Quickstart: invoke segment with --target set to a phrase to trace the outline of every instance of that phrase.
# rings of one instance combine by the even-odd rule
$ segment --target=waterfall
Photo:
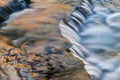
[[[119,77],[120,69],[120,62],[119,64],[120,58],[120,31],[119,33],[120,27],[120,14],[119,10],[120,8],[119,1],[117,0],[82,0],[82,2],[80,6],[76,6],[76,7],[73,13],[70,13],[72,14],[68,16],[69,20],[67,21],[62,20],[60,23],[60,25],[61,35],[66,38],[70,41],[72,45],[70,48],[71,51],[74,56],[79,58],[84,62],[86,71],[87,71],[91,78],[91,80],[120,80],[120,75]]]

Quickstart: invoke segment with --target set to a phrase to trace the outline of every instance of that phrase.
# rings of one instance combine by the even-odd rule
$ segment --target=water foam
[[[120,49],[119,51],[120,45],[120,36],[119,27],[120,29],[119,22],[120,22],[119,15],[120,15],[118,5],[117,3],[117,9],[113,7],[116,7],[115,0],[113,3],[108,1],[109,3],[109,4],[104,2],[107,2],[103,0],[94,0],[93,2],[94,4],[86,0],[83,0],[83,4],[79,7],[77,7],[70,17],[70,21],[67,22],[61,21],[59,26],[60,26],[61,33],[65,38],[69,39],[72,44],[72,45],[70,48],[71,52],[72,50],[73,55],[79,58],[84,62],[85,66],[84,66],[87,71],[91,76],[91,80],[120,80],[120,78],[118,74],[120,73],[120,62],[119,64],[120,56]],[[111,1],[113,0],[109,0]]]

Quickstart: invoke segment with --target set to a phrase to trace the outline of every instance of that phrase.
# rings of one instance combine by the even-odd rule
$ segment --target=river
[[[61,20],[59,24],[59,27],[61,31],[61,35],[66,38],[71,42],[71,46],[70,49],[73,55],[83,61],[85,65],[84,66],[84,67],[90,76],[91,78],[91,80],[120,80],[120,75],[119,77],[120,71],[120,31],[119,33],[120,27],[120,7],[119,0],[80,0],[81,4],[76,6],[74,6],[74,12],[68,15],[68,19],[64,20]],[[7,24],[7,22],[11,21],[18,16],[25,14],[27,12],[31,12],[35,10],[31,9],[28,9],[24,10],[22,9],[28,8],[28,3],[30,3],[29,0],[25,0],[26,2],[21,1],[23,0],[17,0],[19,4],[19,6],[14,0],[8,5],[12,7],[7,11],[9,14],[2,16],[0,14],[1,20],[0,24],[4,23],[3,22]],[[5,26],[1,28],[4,29],[8,29],[7,26]],[[15,5],[13,7],[13,4],[17,4]],[[3,10],[5,9],[0,9]],[[22,11],[20,12],[17,11]]]
[[[72,45],[70,48],[70,49],[73,53],[73,55],[81,59],[85,64],[85,66],[84,66],[87,71],[91,76],[91,80],[120,80],[120,75],[119,77],[120,71],[120,29],[120,11],[120,7],[119,0],[83,0],[83,2],[81,6],[77,7],[73,13],[69,16],[70,20],[66,22],[62,21],[61,21],[60,25],[61,33],[65,38],[69,39]]]

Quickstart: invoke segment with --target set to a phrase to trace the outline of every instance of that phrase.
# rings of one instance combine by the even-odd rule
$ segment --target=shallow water
[[[90,75],[96,77],[96,79],[94,80],[120,80],[120,75],[119,77],[120,69],[120,62],[119,64],[120,56],[120,27],[119,22],[120,24],[120,17],[119,19],[120,13],[120,7],[119,0],[93,0],[93,4],[86,0],[84,0],[83,4],[74,11],[70,17],[71,19],[67,24],[63,22],[62,20],[60,24],[61,34],[65,37],[70,40],[73,45],[72,45],[70,49],[73,53],[73,55],[81,59],[85,64],[85,68]],[[72,25],[69,24],[71,23]],[[95,79],[90,79],[93,80]]]
[[[0,3],[0,27],[3,25],[4,21],[8,20],[11,14],[16,13],[14,12],[18,12],[30,7],[30,2],[29,1],[31,0],[1,0]]]
[[[66,4],[70,5],[74,7],[76,4],[76,2],[78,6],[80,4],[76,1],[81,2],[78,0],[73,0],[72,2],[68,3],[69,1],[64,4],[58,3],[61,1],[55,0],[45,0],[47,1],[39,0],[35,0],[35,2],[32,6],[32,9],[25,9],[19,12],[16,12],[9,15],[9,19],[8,20],[3,23],[5,23],[0,30],[0,53],[4,55],[0,55],[0,64],[1,62],[0,71],[5,71],[5,73],[1,72],[0,80],[13,80],[14,78],[17,80],[63,80],[63,79],[67,80],[78,79],[89,80],[89,76],[88,75],[83,67],[84,64],[78,59],[77,59],[71,55],[68,49],[69,45],[69,42],[62,37],[61,36],[59,32],[59,25],[58,21],[64,17],[62,14],[65,12],[64,8],[67,9],[68,7]],[[43,1],[42,5],[41,6],[41,2]],[[67,47],[65,45],[67,44]],[[23,0],[18,0],[21,1]],[[27,1],[29,0],[24,0]],[[9,67],[11,66],[12,68]],[[73,72],[72,74],[70,73]],[[75,75],[74,77],[72,76]]]
[[[70,21],[62,21],[60,22],[60,26],[61,34],[68,39],[69,39],[72,44],[71,48],[70,49],[73,53],[73,55],[79,58],[84,62],[85,66],[84,66],[87,71],[90,75],[91,76],[91,80],[120,80],[120,75],[119,77],[120,69],[120,62],[119,64],[120,56],[120,31],[119,33],[120,27],[120,7],[119,0],[80,0],[82,3],[76,5],[76,3],[73,5],[74,4],[70,4],[74,10],[73,13],[68,16],[68,20]],[[14,19],[15,19],[20,16],[30,12],[35,11],[32,9],[27,9],[20,12],[12,14],[9,18],[5,23],[8,23]],[[8,29],[9,26],[5,26],[1,28],[4,29]],[[24,73],[27,77],[29,75],[25,73]],[[75,2],[79,1],[77,0],[73,2]],[[38,21],[40,20],[36,20],[34,21]],[[20,23],[19,25],[16,25],[19,27]],[[25,71],[24,69],[23,72]]]

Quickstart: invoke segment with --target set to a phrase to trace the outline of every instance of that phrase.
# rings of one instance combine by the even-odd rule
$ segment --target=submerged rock
[[[71,80],[89,80],[89,76],[88,75],[84,69],[83,66],[84,64],[78,59],[73,57],[70,52],[69,52],[63,48],[63,47],[67,46],[65,44],[63,45],[58,41],[59,44],[54,45],[54,40],[51,44],[52,47],[53,45],[53,52],[51,51],[48,55],[48,51],[43,47],[39,48],[39,47],[43,45],[47,46],[48,42],[46,43],[45,41],[47,40],[37,42],[42,43],[42,45],[41,44],[37,45],[34,45],[36,42],[29,44],[32,46],[29,46],[26,44],[23,45],[23,50],[21,50],[12,46],[7,44],[5,38],[2,38],[1,36],[0,45],[0,58],[1,70],[5,71],[7,74],[1,73],[0,72],[1,78],[1,80],[8,80],[9,77],[9,80],[13,80],[11,74],[12,74],[17,74],[13,76],[16,77],[17,80],[21,79],[24,80],[43,80],[41,79],[50,80],[64,80],[62,79]],[[7,72],[12,70],[11,69],[10,67],[2,67],[4,66],[11,66],[14,72],[13,72],[10,74],[8,73]],[[33,47],[33,52],[31,49],[30,51],[30,47],[32,49]],[[24,47],[27,46],[26,48]],[[8,79],[3,79],[6,78]],[[57,47],[54,47],[55,46]],[[10,76],[7,76],[8,75]]]
[[[45,7],[41,7],[40,3],[36,2],[40,0],[35,0],[33,4],[33,8],[29,11],[15,18],[8,22],[8,25],[3,27],[1,31],[6,31],[2,33],[3,32],[1,32],[0,49],[1,50],[0,61],[1,65],[9,65],[13,67],[17,73],[17,75],[15,75],[18,79],[25,80],[89,80],[89,75],[88,75],[83,67],[85,65],[79,59],[75,58],[71,54],[68,49],[71,46],[69,42],[65,39],[61,37],[58,24],[59,24],[59,21],[65,17],[67,12],[64,13],[65,9],[69,11],[69,7],[70,6],[61,4],[61,5],[54,4],[54,2],[60,2],[56,0],[54,0],[46,1],[46,2],[51,3],[53,2],[54,5],[46,5]],[[59,7],[54,7],[56,5]],[[9,80],[14,80],[10,78]],[[7,75],[8,74],[4,75],[7,76]],[[40,6],[40,7],[36,7],[39,6]],[[52,8],[53,10],[50,9]]]

